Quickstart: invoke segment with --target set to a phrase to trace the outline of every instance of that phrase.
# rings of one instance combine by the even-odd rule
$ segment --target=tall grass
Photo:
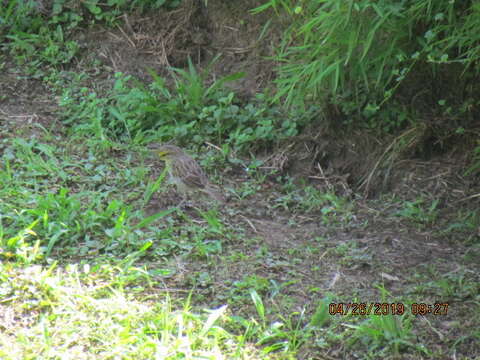
[[[307,103],[322,101],[336,104],[345,114],[370,115],[376,113],[380,108],[391,100],[408,78],[408,87],[415,87],[404,101],[408,103],[420,90],[425,88],[425,76],[435,84],[438,75],[448,76],[450,68],[444,67],[440,71],[438,64],[448,65],[454,63],[462,65],[464,76],[470,76],[478,71],[478,61],[480,54],[480,36],[478,30],[480,23],[480,4],[473,2],[454,2],[446,0],[395,1],[391,0],[374,1],[334,0],[312,0],[299,3],[292,0],[271,0],[253,10],[254,14],[272,7],[280,16],[289,18],[291,24],[284,34],[284,39],[276,54],[278,77],[276,81],[277,89],[275,101],[284,100],[288,106],[303,106]],[[420,73],[418,82],[411,81]],[[470,89],[470,95],[475,96],[475,89]],[[438,88],[447,85],[439,82]]]

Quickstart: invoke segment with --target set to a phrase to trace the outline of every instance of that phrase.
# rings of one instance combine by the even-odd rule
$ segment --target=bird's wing
[[[201,188],[205,188],[209,183],[207,178],[205,174],[198,164],[192,159],[188,159],[188,161],[185,161],[185,164],[188,169],[187,171],[184,171],[184,176],[182,179],[187,186]]]

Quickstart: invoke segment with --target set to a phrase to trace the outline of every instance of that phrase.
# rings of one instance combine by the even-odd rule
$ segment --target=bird
[[[175,184],[178,192],[181,193],[185,201],[188,195],[200,192],[206,194],[219,203],[224,203],[225,199],[221,193],[208,179],[205,173],[197,162],[181,148],[174,145],[153,143],[148,145],[148,149],[158,156],[160,160],[164,161],[170,178],[170,182]]]

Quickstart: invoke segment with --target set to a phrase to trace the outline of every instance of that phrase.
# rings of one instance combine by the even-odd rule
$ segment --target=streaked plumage
[[[198,192],[202,192],[207,194],[214,199],[220,202],[224,202],[224,199],[222,195],[209,181],[206,175],[197,162],[180,148],[173,145],[168,145],[152,144],[147,147],[154,151],[165,163],[171,180],[176,186],[179,192],[180,192],[185,196],[191,193]]]

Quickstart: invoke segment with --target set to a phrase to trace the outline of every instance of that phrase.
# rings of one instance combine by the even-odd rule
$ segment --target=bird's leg
[[[182,193],[181,196],[181,200],[176,207],[181,208],[185,207],[186,203],[187,203],[188,199],[186,195]]]
[[[177,207],[182,208],[191,208],[193,207],[191,202],[189,199],[188,193],[183,193],[182,191],[181,195],[182,199],[178,205],[177,206]]]

